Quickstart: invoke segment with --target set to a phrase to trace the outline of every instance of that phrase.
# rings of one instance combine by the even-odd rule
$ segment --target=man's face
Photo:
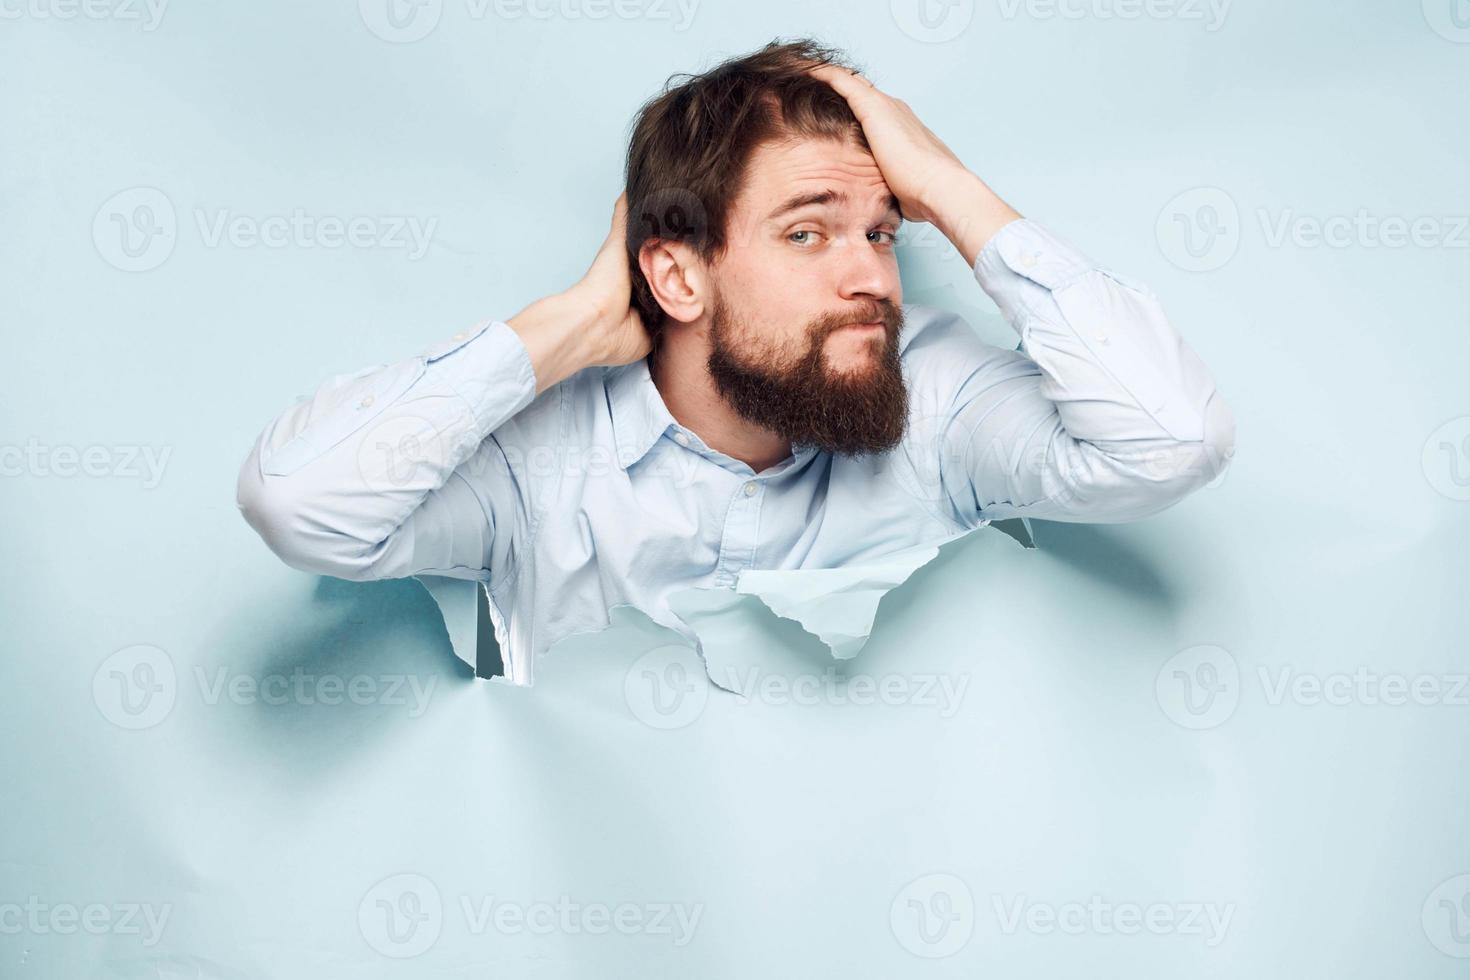
[[[726,250],[712,268],[711,345],[708,367],[718,390],[741,415],[798,443],[853,455],[889,450],[901,439],[907,414],[907,395],[898,354],[902,296],[893,241],[900,221],[897,205],[871,155],[852,142],[805,140],[760,147],[750,161],[744,187],[730,214]]]

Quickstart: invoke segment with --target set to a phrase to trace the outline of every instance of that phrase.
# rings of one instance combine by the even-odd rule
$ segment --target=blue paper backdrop
[[[1470,511],[1470,231],[1466,231],[1470,9],[1463,0],[1344,5],[1323,0],[981,0],[781,3],[774,0],[449,0],[220,4],[126,0],[0,0],[0,310],[8,367],[0,395],[4,562],[0,564],[0,977],[86,977],[1461,977],[1470,969],[1470,613],[1464,600]],[[1037,524],[1034,552],[991,530],[966,537],[884,600],[872,642],[838,679],[796,625],[752,612],[728,625],[750,697],[689,685],[662,694],[644,681],[679,676],[666,636],[633,615],[552,655],[529,691],[476,681],[453,655],[433,602],[417,583],[319,580],[283,567],[238,517],[235,472],[265,422],[328,375],[404,357],[482,317],[504,317],[580,276],[605,231],[631,112],[669,76],[780,37],[812,33],[849,50],[1017,207],[1156,291],[1235,409],[1240,454],[1221,481],[1149,522],[1110,528]],[[919,236],[903,258],[908,299],[961,308],[994,342],[1015,345],[959,258]]]

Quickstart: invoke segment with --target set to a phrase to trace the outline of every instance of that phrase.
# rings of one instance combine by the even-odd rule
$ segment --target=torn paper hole
[[[726,627],[760,609],[792,623],[825,646],[833,659],[849,660],[858,654],[872,633],[881,599],[948,548],[984,527],[1004,532],[1028,548],[1035,547],[1028,524],[1023,519],[993,523],[988,521],[934,543],[915,546],[872,560],[832,569],[744,570],[733,589],[683,589],[669,596],[669,606],[680,621],[678,631],[693,641],[714,684],[729,690],[710,670],[710,646],[726,647],[721,641]],[[507,643],[504,623],[481,582],[423,575],[415,577],[427,588],[440,610],[454,653],[482,678],[520,686],[529,685],[531,678],[503,672],[502,651]]]
[[[457,657],[473,669],[477,678],[505,682],[514,682],[505,677],[500,654],[506,643],[504,624],[482,584],[475,581],[436,576],[422,575],[416,577],[426,588],[440,610],[453,650]]]
[[[938,555],[940,548],[988,525],[988,521],[976,528],[966,530],[934,544],[921,545],[886,555],[880,560],[831,569],[745,570],[740,574],[735,591],[757,597],[777,616],[795,621],[828,646],[834,659],[845,660],[855,657],[871,634],[881,598]]]

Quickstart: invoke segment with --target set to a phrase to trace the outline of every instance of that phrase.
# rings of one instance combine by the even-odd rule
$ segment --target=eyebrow
[[[827,206],[837,203],[844,203],[849,199],[847,193],[828,189],[820,191],[801,193],[790,198],[781,204],[768,215],[767,220],[775,220],[791,212],[810,206]],[[896,196],[890,193],[886,201],[886,210],[895,214],[903,221],[903,215]]]

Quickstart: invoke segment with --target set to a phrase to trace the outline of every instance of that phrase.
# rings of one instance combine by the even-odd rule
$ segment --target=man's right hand
[[[651,339],[638,313],[631,307],[631,280],[626,251],[626,201],[621,195],[615,204],[611,230],[584,277],[566,291],[536,301],[507,322],[527,348],[537,380],[537,394],[588,366],[628,364],[646,355],[651,349]]]
[[[601,354],[594,363],[612,365],[631,363],[648,354],[651,348],[651,340],[638,312],[631,305],[632,288],[626,242],[627,201],[625,195],[620,195],[615,204],[611,230],[585,276],[568,291],[577,294],[594,309]]]

